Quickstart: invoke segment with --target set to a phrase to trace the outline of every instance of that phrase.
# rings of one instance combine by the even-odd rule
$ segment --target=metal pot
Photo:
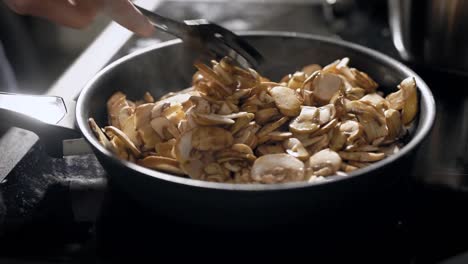
[[[423,64],[430,67],[468,72],[468,0],[452,0],[448,1],[442,0],[413,1],[409,0],[388,0],[389,14],[389,21],[394,44],[403,59]]]
[[[124,191],[147,208],[179,222],[213,226],[260,227],[305,221],[331,219],[344,214],[348,219],[354,217],[355,209],[363,205],[386,208],[380,202],[382,197],[395,192],[396,182],[408,176],[409,168],[414,160],[414,152],[430,131],[435,117],[435,105],[431,91],[418,75],[402,64],[380,53],[355,44],[305,34],[273,32],[253,32],[243,34],[268,60],[262,72],[273,79],[278,79],[286,73],[294,72],[302,66],[313,62],[325,65],[338,58],[349,57],[353,66],[369,73],[386,91],[395,90],[398,83],[407,76],[415,76],[420,96],[420,110],[416,128],[409,142],[396,154],[372,165],[352,173],[347,177],[332,176],[326,182],[314,183],[303,182],[271,185],[250,184],[242,185],[206,182],[184,178],[148,169],[120,159],[99,144],[88,125],[87,119],[93,116],[101,126],[107,123],[105,102],[115,91],[122,90],[132,99],[140,98],[149,88],[155,97],[189,86],[194,70],[192,64],[196,56],[178,40],[170,41],[129,55],[111,64],[96,75],[83,90],[76,104],[76,126],[88,142],[110,177],[110,185]],[[67,133],[59,135],[59,126],[42,125],[35,129],[40,123],[31,124],[24,115],[17,115],[11,122],[39,132],[43,139],[60,139],[69,136],[71,121],[69,111],[59,125],[68,125],[69,129],[61,130]],[[13,115],[13,111],[7,111],[7,117]]]

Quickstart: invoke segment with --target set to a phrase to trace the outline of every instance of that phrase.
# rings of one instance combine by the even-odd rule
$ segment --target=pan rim
[[[346,47],[348,49],[355,50],[401,71],[408,76],[413,76],[416,80],[421,97],[420,104],[424,103],[426,110],[426,118],[423,122],[413,138],[397,153],[369,166],[350,173],[346,176],[329,176],[325,181],[307,182],[296,182],[273,184],[251,184],[217,183],[185,178],[178,176],[145,168],[129,161],[122,160],[99,144],[88,125],[83,107],[83,103],[90,100],[89,95],[91,90],[94,89],[95,83],[114,68],[128,60],[154,50],[161,49],[165,47],[179,44],[183,41],[176,39],[161,43],[136,51],[121,58],[108,65],[100,71],[90,80],[87,83],[78,97],[76,109],[76,118],[78,127],[84,137],[91,145],[94,149],[104,155],[115,163],[120,164],[143,175],[170,182],[195,187],[220,190],[245,191],[274,191],[305,188],[356,179],[356,177],[363,176],[390,164],[398,159],[403,158],[423,141],[429,133],[434,125],[436,109],[434,97],[430,89],[420,76],[404,64],[384,54],[366,47],[350,42],[306,33],[275,31],[247,31],[238,33],[243,36],[254,37],[271,37],[300,38],[322,42]]]

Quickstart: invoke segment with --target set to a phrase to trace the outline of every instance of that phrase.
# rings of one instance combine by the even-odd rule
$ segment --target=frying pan
[[[81,133],[93,150],[97,158],[108,173],[110,186],[126,192],[129,196],[151,211],[179,222],[211,226],[253,227],[279,225],[320,219],[324,220],[341,216],[350,216],[354,209],[365,205],[369,208],[388,206],[380,202],[399,193],[399,182],[407,178],[415,157],[415,152],[430,131],[435,117],[435,104],[431,91],[422,79],[406,66],[380,53],[358,45],[338,40],[297,33],[271,32],[250,32],[241,34],[263,54],[267,61],[260,72],[274,80],[280,79],[283,75],[293,72],[310,63],[325,65],[339,58],[349,57],[353,67],[363,70],[375,79],[386,93],[393,91],[405,77],[414,76],[418,85],[420,100],[419,114],[411,138],[400,152],[370,166],[351,173],[347,176],[333,176],[322,182],[312,183],[303,182],[268,185],[253,184],[241,185],[198,181],[148,169],[120,159],[98,143],[86,120],[92,116],[100,126],[106,125],[106,101],[115,91],[124,91],[132,101],[138,99],[148,90],[157,98],[170,91],[175,91],[189,87],[195,69],[192,65],[197,56],[179,40],[174,40],[133,53],[114,62],[98,73],[83,89],[76,103],[76,112],[73,117],[73,106],[67,106],[67,112],[56,125],[46,124],[9,110],[2,110],[2,119],[37,132],[44,142],[55,150],[59,148],[57,141],[76,136],[72,126]]]

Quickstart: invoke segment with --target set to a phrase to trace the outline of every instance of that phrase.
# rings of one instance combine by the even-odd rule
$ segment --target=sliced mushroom
[[[312,133],[319,129],[320,126],[319,123],[320,112],[318,108],[311,106],[302,106],[301,109],[300,115],[293,120],[289,125],[290,130],[295,133],[304,134]]]
[[[322,69],[322,67],[318,64],[309,64],[311,65],[304,66],[301,71],[305,73],[308,76],[312,75],[313,73]]]
[[[362,152],[346,152],[340,151],[338,153],[342,159],[351,161],[366,162],[373,162],[381,160],[385,157],[385,154],[383,153]]]
[[[267,124],[264,126],[258,131],[257,136],[260,137],[264,136],[274,131],[280,127],[288,121],[288,117],[282,117],[282,118],[274,122]]]
[[[290,132],[285,132],[275,131],[268,134],[266,135],[271,139],[269,140],[276,141],[282,141],[287,139],[291,137],[292,137],[293,134]]]
[[[231,126],[230,130],[232,134],[236,134],[237,133],[242,129],[249,125],[249,124],[253,119],[255,115],[251,113],[248,113],[246,116],[238,118],[235,120],[235,124]]]
[[[301,141],[296,138],[289,138],[283,142],[283,146],[286,151],[288,154],[301,160],[306,160],[309,156],[309,154],[305,148],[302,144]]]
[[[375,91],[377,89],[378,85],[372,78],[365,73],[358,70],[354,68],[352,68],[350,69],[354,77],[354,80],[357,86],[363,88],[368,92],[371,93]]]
[[[344,162],[342,162],[340,170],[341,169],[343,171],[349,173],[347,172],[351,172],[354,171],[358,169],[358,167],[354,166],[351,165]]]
[[[127,100],[126,99],[126,95],[121,92],[116,92],[111,96],[107,102],[107,111],[109,118],[109,124],[115,127],[120,128],[120,120],[128,118],[131,114],[132,109],[129,105]]]
[[[176,139],[171,139],[165,142],[159,143],[158,142],[155,146],[156,153],[160,156],[162,156],[170,158],[175,158],[174,149],[176,141]]]
[[[261,127],[256,124],[251,122],[237,133],[235,134],[234,143],[237,144],[245,144],[249,146],[253,149],[256,147],[257,143],[257,138],[256,134],[257,132],[260,128]]]
[[[152,169],[159,170],[175,174],[182,175],[185,173],[180,169],[178,161],[172,158],[165,157],[159,156],[148,156],[143,159],[137,160],[137,164]]]
[[[292,75],[288,82],[288,87],[292,89],[294,89],[301,88],[306,78],[306,76],[304,72],[297,72]]]
[[[313,82],[314,92],[314,96],[317,102],[321,103],[322,105],[329,103],[334,94],[338,92],[339,90],[343,88],[343,82],[341,78],[337,75],[330,73],[323,73],[318,76]]]
[[[312,145],[308,146],[307,149],[310,155],[312,155],[323,149],[327,148],[330,142],[330,136],[329,138],[328,134],[325,134],[321,136],[319,136],[321,140],[317,142]]]
[[[180,136],[180,133],[176,126],[165,117],[161,116],[156,118],[155,118],[150,122],[151,126],[156,132],[160,137],[167,140],[171,138],[176,138]]]
[[[363,135],[364,131],[364,129],[361,124],[355,121],[351,120],[346,120],[348,121],[345,121],[340,125],[339,130],[345,135],[347,139],[346,140],[349,145],[351,145]]]
[[[261,144],[263,145],[259,145],[256,149],[256,153],[259,157],[260,156],[271,154],[276,154],[285,153],[285,151],[282,145],[278,144]]]
[[[329,122],[334,118],[335,118],[336,113],[335,106],[332,104],[328,104],[324,106],[318,108],[319,112],[319,124],[322,125],[323,125]]]
[[[273,99],[280,112],[284,115],[289,116],[297,116],[301,110],[301,106],[302,102],[300,97],[295,90],[289,88],[287,87],[277,86],[270,89],[269,92]]]
[[[302,161],[287,154],[270,154],[258,158],[254,163],[251,170],[251,175],[252,179],[258,182],[265,183],[275,183],[287,181],[297,181],[304,180],[304,165]]]
[[[399,90],[398,91],[388,95],[386,98],[389,103],[391,108],[397,110],[402,110],[402,123],[405,125],[409,124],[414,118],[416,116],[418,105],[417,91],[415,79],[413,77],[409,77],[404,80],[398,86]]]
[[[398,138],[401,135],[402,131],[402,122],[400,114],[400,112],[396,110],[392,109],[387,109],[389,110],[386,110],[384,114],[385,114],[388,131],[388,138],[391,140]]]
[[[229,131],[222,128],[216,127],[198,127],[193,130],[192,141],[192,147],[198,150],[203,151],[214,151],[223,149],[232,145],[233,143],[233,136]]]
[[[347,99],[352,100],[359,100],[365,96],[366,92],[363,88],[355,87],[351,87],[350,89],[346,89],[345,91],[345,95]]]
[[[255,113],[255,120],[257,123],[262,125],[280,116],[280,113],[276,107],[272,107],[274,108],[268,108],[260,110]]]
[[[370,104],[377,108],[377,109],[384,110],[388,108],[388,103],[382,96],[377,93],[370,93],[358,100],[364,102],[365,102]]]
[[[106,136],[102,131],[93,118],[89,118],[88,121],[88,123],[91,129],[94,133],[98,140],[101,145],[108,149],[112,151],[116,151],[115,150],[109,140]]]
[[[402,122],[404,125],[408,125],[415,117],[417,113],[418,109],[418,103],[416,83],[414,78],[410,77],[402,81],[401,85],[400,83],[401,88],[405,93],[406,100],[402,110]]]
[[[340,169],[342,161],[340,156],[334,151],[329,149],[324,149],[311,156],[308,162],[308,167],[311,169],[313,174],[319,176],[328,176],[333,175]]]
[[[141,152],[140,151],[133,143],[129,138],[127,135],[117,128],[112,126],[107,126],[103,129],[105,129],[106,133],[110,133],[119,138],[125,145],[128,150],[130,150],[133,155],[138,158],[139,157],[141,156]]]
[[[157,134],[151,126],[150,121],[151,123],[151,112],[155,105],[150,103],[148,104],[143,104],[139,106],[135,110],[135,126],[137,130],[139,137],[142,142],[142,150],[145,151],[150,150],[154,150],[155,144],[161,142],[162,138]]]

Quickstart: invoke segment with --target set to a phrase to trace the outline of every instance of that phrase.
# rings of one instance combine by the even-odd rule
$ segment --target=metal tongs
[[[249,68],[258,69],[264,60],[261,54],[253,47],[243,39],[234,33],[216,24],[210,22],[204,19],[188,20],[181,22],[161,16],[155,13],[135,5],[138,10],[149,19],[149,20],[156,28],[182,39],[183,42],[198,50],[202,51],[202,54],[207,54],[212,57],[219,59],[225,56],[229,57],[235,61],[241,66],[245,68]]]

